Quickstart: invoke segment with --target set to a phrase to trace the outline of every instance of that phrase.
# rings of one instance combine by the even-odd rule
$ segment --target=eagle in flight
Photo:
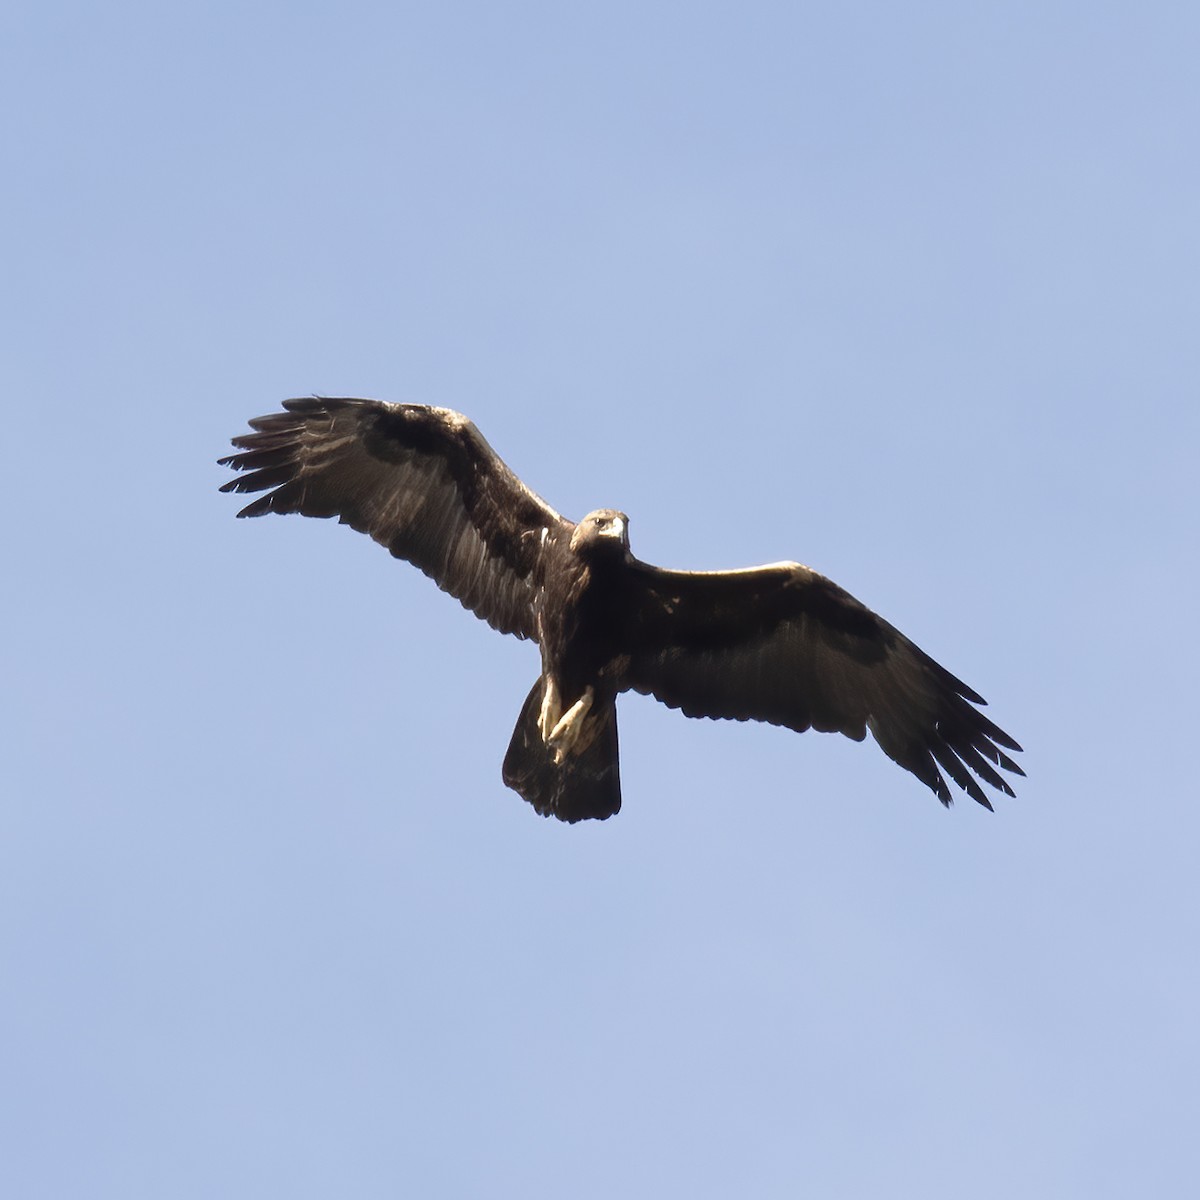
[[[250,420],[251,432],[232,440],[238,452],[219,461],[241,473],[220,490],[263,494],[237,513],[243,518],[278,512],[339,519],[415,565],[493,628],[538,643],[542,668],[522,707],[503,765],[503,780],[542,813],[570,822],[607,818],[621,809],[615,698],[627,689],[652,696],[690,716],[763,721],[801,731],[839,732],[861,742],[869,729],[886,754],[928,786],[947,807],[952,802],[946,776],[981,805],[992,808],[980,781],[1011,797],[1012,789],[997,769],[1024,774],[1007,753],[1021,748],[978,710],[984,699],[834,582],[793,561],[740,570],[701,572],[667,570],[639,561],[630,551],[627,516],[613,509],[598,509],[576,524],[561,516],[517,478],[464,415],[442,408],[351,398],[305,398],[284,401],[285,411]]]

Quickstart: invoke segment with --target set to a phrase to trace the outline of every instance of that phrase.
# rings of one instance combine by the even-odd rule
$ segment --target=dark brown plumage
[[[652,695],[690,716],[764,721],[801,731],[811,728],[862,740],[869,729],[886,753],[950,805],[949,778],[982,806],[992,807],[979,781],[1011,796],[1013,791],[997,769],[1024,774],[1005,751],[1020,751],[1019,745],[978,711],[982,698],[832,581],[793,561],[728,572],[679,572],[652,567],[630,554],[627,517],[611,509],[596,510],[577,525],[563,518],[515,477],[465,416],[443,409],[358,399],[310,399],[285,401],[285,412],[251,420],[252,433],[233,439],[239,452],[220,461],[243,473],[221,490],[265,493],[238,514],[291,513],[338,518],[414,564],[496,629],[539,642],[543,671],[525,701],[504,762],[503,779],[544,814],[570,821],[611,816],[621,804],[615,699],[624,690]]]

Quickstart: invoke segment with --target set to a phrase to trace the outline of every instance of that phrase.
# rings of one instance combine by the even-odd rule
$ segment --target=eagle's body
[[[224,464],[246,472],[222,490],[267,493],[241,511],[243,517],[275,512],[339,518],[413,563],[495,628],[539,643],[542,669],[522,708],[504,763],[503,779],[544,814],[570,821],[610,816],[621,808],[615,698],[626,689],[653,695],[688,715],[761,720],[799,730],[838,731],[860,741],[869,728],[886,753],[950,804],[944,772],[977,802],[992,807],[975,776],[1008,795],[1013,793],[995,767],[1022,774],[1004,751],[1021,747],[976,710],[982,699],[853,597],[807,567],[791,562],[729,572],[670,572],[639,561],[630,553],[626,515],[601,508],[576,525],[557,514],[513,475],[465,417],[445,409],[354,399],[287,400],[285,412],[255,419]]]

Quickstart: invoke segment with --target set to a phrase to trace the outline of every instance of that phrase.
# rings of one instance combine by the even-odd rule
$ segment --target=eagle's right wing
[[[887,755],[918,777],[948,806],[952,797],[942,771],[981,805],[992,807],[975,776],[1008,796],[1014,793],[996,768],[1024,774],[1004,750],[1019,751],[1018,744],[976,709],[984,700],[876,614],[830,580],[795,562],[724,572],[685,572],[664,570],[633,561],[635,626],[622,684],[695,716],[765,721],[799,730],[835,731],[861,741],[869,728]]]
[[[567,540],[574,527],[515,477],[467,418],[446,409],[361,399],[304,398],[284,401],[284,411],[249,421],[254,432],[232,440],[239,452],[219,462],[246,473],[222,486],[222,492],[267,492],[240,511],[238,516],[257,516],[270,512],[337,518],[419,567],[441,587],[498,630],[536,639],[533,603],[540,558],[548,538]]]

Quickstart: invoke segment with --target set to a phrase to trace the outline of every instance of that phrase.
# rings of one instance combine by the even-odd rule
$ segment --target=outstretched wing
[[[286,411],[250,420],[253,432],[232,440],[239,452],[219,462],[246,473],[221,487],[228,492],[268,492],[239,511],[241,518],[274,512],[333,518],[371,536],[395,556],[410,561],[496,629],[530,639],[537,636],[532,608],[539,558],[549,533],[568,536],[573,526],[525,486],[501,460],[467,418],[447,409],[360,399],[303,398],[284,401]]]
[[[635,616],[632,650],[623,686],[654,697],[690,716],[760,720],[802,731],[812,728],[863,740],[868,728],[886,753],[931,788],[946,806],[952,799],[943,772],[985,808],[992,808],[978,780],[1012,796],[1012,789],[995,768],[1024,774],[1003,750],[1020,751],[1018,744],[977,710],[983,699],[842,588],[798,563],[783,563],[741,571],[697,573],[667,571],[634,562]]]

